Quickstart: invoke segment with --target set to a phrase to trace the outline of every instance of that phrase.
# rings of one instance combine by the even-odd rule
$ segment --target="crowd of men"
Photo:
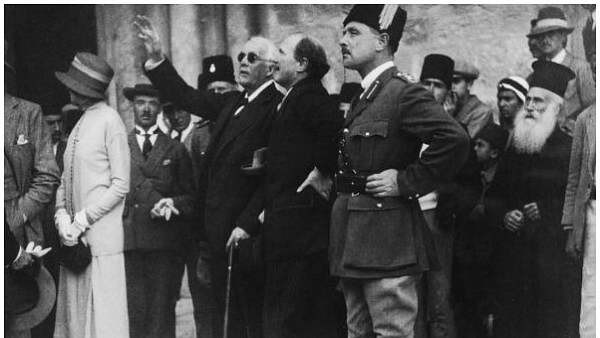
[[[101,117],[117,114],[101,101],[114,72],[95,54],[77,53],[68,72],[56,76],[70,91],[72,100],[60,114],[46,114],[44,126],[39,106],[5,93],[5,282],[15,288],[26,275],[35,278],[48,268],[59,290],[55,314],[35,320],[32,337],[175,337],[175,308],[185,270],[192,299],[197,337],[283,338],[288,337],[499,337],[595,337],[595,6],[587,6],[591,16],[583,32],[585,61],[564,49],[572,27],[559,7],[542,7],[526,35],[534,61],[531,74],[507,74],[497,85],[498,116],[471,91],[481,71],[469,62],[438,53],[425,56],[419,80],[398,71],[393,62],[407,19],[407,12],[396,5],[355,5],[345,19],[340,46],[344,67],[359,72],[361,84],[322,81],[330,68],[326,51],[315,37],[295,33],[276,44],[262,37],[250,37],[237,56],[239,71],[236,82],[232,58],[223,54],[205,58],[196,89],[188,85],[165,56],[156,30],[145,16],[136,16],[135,25],[148,56],[142,67],[150,83],[131,84],[122,91],[133,108],[135,127],[125,135],[122,121]],[[6,299],[5,332],[16,337],[30,330],[21,323],[35,301],[23,290]],[[65,251],[89,245],[93,259],[77,272],[63,257]],[[112,195],[99,197],[99,206],[85,200],[99,188],[88,188],[94,179]],[[102,160],[120,164],[106,179],[96,178]],[[102,146],[97,149],[88,139],[92,133]],[[74,148],[89,149],[80,160]],[[101,220],[119,213],[110,225]],[[5,71],[15,72],[5,60]]]

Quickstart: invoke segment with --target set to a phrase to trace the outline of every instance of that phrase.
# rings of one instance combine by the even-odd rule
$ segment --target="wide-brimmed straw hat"
[[[569,25],[563,12],[560,8],[553,6],[550,6],[539,9],[538,16],[535,20],[535,24],[532,25],[530,32],[526,37],[530,37],[542,34],[547,32],[559,30],[565,30],[568,34],[572,32],[574,28]],[[534,23],[533,19],[531,23]]]
[[[93,54],[89,53],[77,53],[74,58],[67,72],[54,72],[57,79],[65,85],[69,89],[84,96],[99,99],[103,99],[106,91],[114,74],[112,67],[105,61]]]

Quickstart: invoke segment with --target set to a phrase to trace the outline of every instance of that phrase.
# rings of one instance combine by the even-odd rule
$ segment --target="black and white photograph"
[[[4,338],[596,338],[596,183],[596,4],[80,4],[4,4]]]

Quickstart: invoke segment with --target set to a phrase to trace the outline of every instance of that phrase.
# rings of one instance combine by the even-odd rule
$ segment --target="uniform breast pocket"
[[[377,146],[388,136],[389,120],[382,119],[363,122],[355,125],[351,129],[349,133],[349,142],[347,149],[350,155],[357,164],[357,168],[358,170],[371,168],[375,163]]]

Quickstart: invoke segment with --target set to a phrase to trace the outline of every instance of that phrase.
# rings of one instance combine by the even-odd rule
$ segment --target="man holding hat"
[[[570,135],[572,135],[575,120],[584,108],[595,102],[595,83],[593,79],[589,64],[583,59],[576,57],[565,49],[568,36],[574,29],[567,21],[563,12],[560,8],[553,6],[540,8],[535,24],[531,29],[527,37],[536,39],[542,55],[539,59],[546,60],[561,64],[572,70],[575,74],[575,78],[570,81],[564,96],[564,104],[559,117],[559,126]]]
[[[494,335],[500,337],[572,337],[577,335],[580,283],[578,279],[580,272],[578,265],[569,260],[564,250],[567,236],[562,230],[561,221],[571,144],[571,138],[558,128],[558,118],[568,83],[576,76],[568,67],[548,61],[540,60],[534,63],[524,111],[519,112],[516,117],[511,142],[498,168],[493,182],[486,197],[487,223],[493,228],[492,285],[494,292]]]
[[[466,127],[471,138],[475,137],[482,128],[493,119],[493,114],[491,108],[479,100],[476,95],[470,93],[472,87],[474,82],[479,76],[479,69],[463,60],[456,60],[454,66],[452,86],[452,92],[456,93],[458,99],[456,103],[456,107],[455,112],[451,114],[459,123]]]
[[[148,337],[161,338],[175,337],[175,316],[173,303],[174,285],[173,280],[177,267],[178,251],[183,243],[184,217],[192,215],[195,194],[191,168],[191,160],[184,145],[163,134],[159,129],[157,123],[157,116],[161,109],[159,91],[149,84],[137,84],[134,88],[126,87],[123,91],[124,96],[132,103],[135,120],[135,129],[129,134],[128,139],[131,157],[131,188],[126,198],[124,214],[125,263],[127,283],[127,295],[130,324],[130,334],[132,338],[144,338]]]
[[[44,244],[43,224],[45,213],[45,209],[53,199],[54,192],[60,181],[60,173],[53,154],[50,130],[43,120],[42,108],[36,104],[14,96],[8,91],[7,81],[15,75],[13,66],[8,63],[8,44],[5,40],[5,55],[4,126],[4,207],[6,219],[12,232],[24,248],[31,240],[40,245]]]
[[[525,79],[517,76],[509,76],[511,77],[504,78],[500,80],[497,86],[497,103],[499,111],[499,121],[501,127],[510,132],[514,126],[514,119],[518,112],[524,109],[525,99],[530,86]]]
[[[76,53],[67,73],[55,72],[56,77],[69,91],[71,102],[84,112],[68,139],[64,159],[65,170],[57,194],[55,220],[62,246],[88,245],[91,251],[91,262],[83,272],[77,272],[61,265],[56,318],[55,337],[77,338],[102,337],[129,338],[125,274],[123,225],[122,220],[126,194],[129,190],[130,159],[125,126],[119,114],[105,103],[105,92],[111,82],[114,72],[110,65],[95,55],[88,53]]]
[[[468,151],[468,137],[459,125],[448,115],[427,90],[418,84],[410,83],[393,65],[393,56],[398,48],[408,13],[396,5],[355,5],[344,21],[343,37],[340,41],[344,67],[358,71],[363,79],[361,85],[364,91],[356,101],[345,120],[340,150],[340,159],[336,181],[338,195],[333,207],[330,237],[330,272],[340,277],[345,296],[347,311],[348,337],[413,337],[418,306],[417,291],[421,274],[431,268],[436,259],[430,234],[418,204],[418,197],[435,189],[439,183],[452,177],[466,159]],[[429,143],[429,148],[418,158],[422,143]]]

